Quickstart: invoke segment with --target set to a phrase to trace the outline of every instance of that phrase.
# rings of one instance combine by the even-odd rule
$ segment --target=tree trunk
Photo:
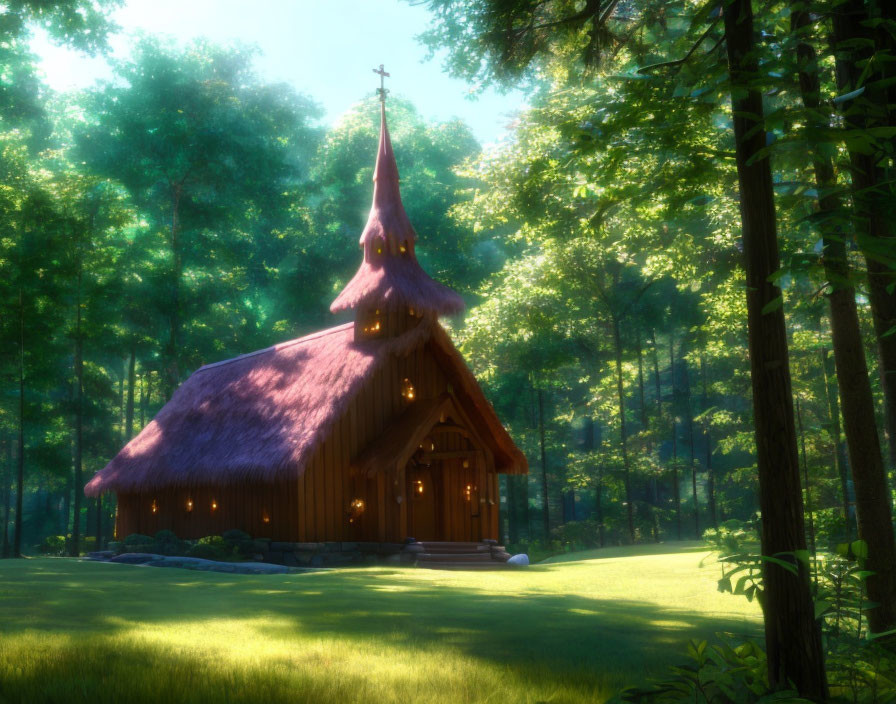
[[[682,531],[680,488],[678,469],[677,432],[677,424],[673,417],[672,424],[672,444],[673,488],[673,498],[675,506],[676,517],[677,540],[683,540]]]
[[[662,417],[662,402],[661,383],[658,358],[658,349],[656,339],[655,330],[652,330],[653,363],[654,367],[654,375],[657,412],[657,417],[658,419]]]
[[[670,334],[670,343],[669,347],[670,361],[670,383],[671,393],[672,436],[673,478],[673,493],[676,515],[677,539],[683,540],[682,529],[680,487],[678,469],[677,430],[677,424],[675,416],[675,377],[674,354],[674,339]]]
[[[136,357],[135,356],[136,352],[134,343],[132,343],[129,356],[128,371],[128,387],[125,426],[125,443],[129,442],[133,436],[135,404]]]
[[[890,265],[896,246],[893,221],[893,191],[880,164],[892,156],[880,150],[859,150],[849,149],[858,244],[865,258],[868,272],[868,295],[877,342],[881,382],[884,393],[885,425],[887,434],[890,466],[896,468],[896,334],[887,335],[896,325],[896,291],[891,288],[896,282],[896,275]],[[857,131],[888,126],[885,91],[878,86],[882,78],[877,68],[863,81],[863,72],[874,51],[874,31],[864,24],[870,19],[867,4],[861,0],[846,0],[833,14],[833,30],[835,46],[838,90],[844,94],[865,86],[866,93],[847,102],[843,114],[846,130]],[[896,605],[892,617],[896,620]]]
[[[79,258],[77,277],[76,310],[75,346],[74,355],[74,367],[76,388],[75,413],[74,481],[73,494],[73,513],[71,542],[69,548],[69,555],[74,556],[80,555],[80,526],[81,498],[83,494],[83,421],[84,406],[83,375],[83,342],[81,332],[82,323],[81,308],[82,274],[82,266]]]
[[[828,350],[822,348],[820,352],[822,364],[825,389],[828,405],[828,410],[832,436],[835,450],[832,456],[840,483],[843,516],[845,524],[847,542],[851,539],[851,522],[850,518],[847,462],[841,437],[841,431],[840,414],[838,398],[839,390],[832,387],[828,365]]]
[[[140,398],[139,402],[140,414],[140,425],[141,431],[146,425],[146,406],[148,401],[146,392],[147,380],[147,373],[144,371],[140,376]]]
[[[574,489],[568,489],[564,495],[564,513],[563,511],[564,522],[575,521],[576,519],[576,498]]]
[[[22,522],[24,483],[24,413],[25,405],[24,396],[25,388],[24,379],[25,375],[24,362],[24,304],[22,287],[19,291],[19,373],[19,406],[18,445],[15,520],[15,533],[13,549],[13,557],[22,557],[21,547],[22,543]]]
[[[716,507],[715,488],[715,482],[712,461],[712,457],[713,453],[709,419],[704,415],[703,426],[706,452],[707,490],[707,497],[711,521],[713,528],[718,528],[718,520]],[[706,365],[703,357],[701,357],[702,397],[702,401],[703,413],[705,414],[709,406],[708,399],[708,391]]]
[[[6,459],[3,474],[3,482],[0,488],[3,493],[3,520],[2,543],[2,552],[0,556],[7,559],[10,555],[9,532],[10,505],[11,483],[13,468],[12,438],[7,431],[4,434],[4,442]]]
[[[638,363],[638,376],[642,432],[647,432],[649,425],[645,390],[644,373],[643,352],[639,329],[636,339]],[[658,508],[657,480],[654,472],[650,472],[649,485],[651,500],[651,515],[652,531],[654,542],[659,542],[659,532],[657,512]],[[644,444],[648,456],[652,455],[653,449],[653,440],[649,440]]]
[[[172,204],[171,243],[173,263],[172,282],[172,311],[170,321],[170,335],[167,353],[167,372],[164,376],[166,385],[165,394],[169,400],[179,383],[180,311],[181,304],[180,297],[181,290],[180,286],[183,266],[180,238],[180,205],[182,194],[182,188],[179,184],[172,187]]]
[[[630,466],[627,443],[627,430],[625,414],[624,391],[622,368],[622,350],[620,326],[618,317],[614,316],[612,320],[615,355],[615,363],[616,369],[620,440],[623,464],[623,472],[626,502],[628,525],[631,543],[636,543],[634,523],[632,490],[631,485]]]
[[[785,321],[780,290],[770,279],[780,268],[771,170],[768,157],[761,157],[766,145],[762,97],[755,83],[758,72],[751,0],[734,0],[722,6],[729,67],[747,289],[748,330],[762,527],[761,536],[762,554],[792,561],[798,569],[796,575],[771,562],[763,562],[765,634],[769,682],[775,688],[793,683],[801,696],[818,700],[827,699],[827,688],[821,635],[810,593],[808,565],[794,555],[806,549],[801,487],[794,419]]]
[[[896,545],[892,525],[889,490],[876,424],[873,397],[867,368],[855,299],[855,290],[851,280],[843,235],[832,221],[841,205],[837,196],[830,193],[837,186],[832,162],[817,149],[812,149],[812,156],[819,194],[819,211],[829,217],[822,222],[824,268],[832,289],[829,295],[832,340],[845,432],[854,482],[859,533],[868,545],[867,569],[873,572],[866,582],[869,598],[881,604],[867,613],[871,632],[880,632],[896,628]],[[800,64],[800,86],[804,104],[813,115],[821,111],[820,86],[814,49],[805,41],[798,43],[797,54]],[[797,31],[809,25],[808,13],[801,11],[792,14],[792,28]],[[817,128],[826,129],[832,120],[819,116]],[[841,19],[834,23],[843,30]]]
[[[691,468],[692,490],[692,495],[694,503],[695,539],[700,539],[699,515],[699,508],[697,486],[697,465],[695,455],[695,447],[693,427],[693,418],[692,401],[689,368],[685,359],[684,364],[684,372],[686,384],[686,404],[688,415],[689,455]]]
[[[599,540],[599,544],[601,548],[605,547],[605,531],[603,509],[602,503],[603,477],[603,466],[599,463],[597,473],[595,493],[596,519],[598,527]]]
[[[646,431],[648,427],[648,418],[645,397],[645,390],[643,364],[643,356],[640,335],[638,331],[636,339],[638,366],[639,397],[640,403],[640,411],[642,431]]]
[[[125,360],[122,360],[122,366],[119,374],[118,387],[119,400],[118,417],[118,425],[119,445],[124,446],[127,441],[125,429],[126,404],[125,401],[125,381],[126,373]]]
[[[546,456],[543,393],[541,389],[537,389],[538,418],[541,463],[542,471],[543,512],[543,529],[545,542],[549,544],[550,538],[549,505],[548,482]]]
[[[813,508],[811,496],[811,489],[809,480],[807,456],[805,443],[805,439],[800,402],[797,398],[796,405],[796,410],[802,457],[802,462],[804,482],[804,489],[806,497],[806,508],[808,516],[809,540],[810,550],[813,557],[816,557],[816,547]]]

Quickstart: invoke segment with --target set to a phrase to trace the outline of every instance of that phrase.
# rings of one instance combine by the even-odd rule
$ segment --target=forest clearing
[[[761,618],[756,604],[716,590],[720,566],[702,545],[691,543],[652,555],[637,547],[622,549],[611,558],[533,566],[526,570],[478,573],[371,567],[289,575],[237,576],[46,558],[1,563],[0,700],[6,702],[65,701],[74,704],[112,702],[360,702],[369,703],[502,701],[567,703],[605,700],[625,685],[644,683],[681,659],[689,639],[712,639],[717,632],[761,639]]]

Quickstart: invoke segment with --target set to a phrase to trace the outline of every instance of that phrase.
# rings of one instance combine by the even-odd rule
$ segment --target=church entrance
[[[407,499],[408,535],[420,541],[437,541],[444,540],[441,529],[442,521],[439,510],[441,506],[442,482],[439,461],[429,466],[409,464],[405,473],[407,482],[406,493]]]

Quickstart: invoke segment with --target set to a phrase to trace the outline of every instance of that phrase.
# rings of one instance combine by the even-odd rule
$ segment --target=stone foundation
[[[375,542],[300,542],[296,543],[255,539],[257,553],[253,559],[265,562],[293,567],[336,567],[354,565],[375,564],[381,562],[414,562],[414,556],[408,553],[402,554],[407,543]]]

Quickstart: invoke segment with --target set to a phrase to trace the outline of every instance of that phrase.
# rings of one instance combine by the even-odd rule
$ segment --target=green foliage
[[[182,555],[188,549],[186,543],[182,541],[170,530],[162,530],[157,532],[153,540],[153,548],[151,552],[164,555]]]
[[[52,536],[46,536],[42,542],[38,547],[38,553],[51,556],[63,556],[67,554],[68,544],[68,536],[54,535]]]
[[[730,519],[720,524],[718,528],[711,528],[704,531],[703,538],[705,542],[723,555],[731,555],[742,552],[749,545],[754,545],[758,542],[757,525],[752,522],[746,522],[735,519]]]
[[[560,544],[565,551],[574,551],[592,548],[599,546],[599,530],[596,521],[588,520],[569,521],[553,529],[551,533],[552,541]]]
[[[647,702],[659,704],[667,702],[694,702],[702,704],[754,704],[769,702],[809,702],[790,690],[771,691],[768,685],[765,653],[760,646],[750,641],[733,645],[726,642],[710,645],[705,641],[691,641],[687,647],[688,664],[672,667],[673,676],[646,688],[629,688],[620,693],[615,702]]]
[[[228,547],[232,554],[245,558],[249,558],[257,552],[256,546],[250,535],[238,529],[231,529],[222,533],[222,539]]]
[[[241,558],[240,553],[236,550],[232,544],[220,536],[208,536],[199,540],[186,551],[187,556],[220,561],[230,561]]]
[[[140,534],[131,534],[124,538],[123,544],[125,552],[153,552],[155,547],[155,542],[153,538],[149,536]]]

